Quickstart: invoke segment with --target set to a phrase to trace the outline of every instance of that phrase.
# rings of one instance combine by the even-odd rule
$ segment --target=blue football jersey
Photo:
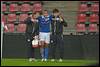
[[[39,32],[50,32],[50,25],[52,21],[52,16],[49,15],[46,17],[42,15],[43,16],[41,16],[38,18],[39,22]]]

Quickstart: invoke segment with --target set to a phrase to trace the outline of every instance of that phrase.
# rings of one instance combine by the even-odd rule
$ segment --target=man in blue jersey
[[[44,10],[43,13],[43,15],[38,18],[39,20],[39,35],[41,47],[40,49],[42,58],[41,62],[42,61],[47,61],[48,55],[48,45],[50,41],[50,29],[51,19],[52,19],[50,15],[49,15],[47,10]]]

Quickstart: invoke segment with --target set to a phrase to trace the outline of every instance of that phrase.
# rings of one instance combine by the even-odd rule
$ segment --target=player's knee
[[[44,41],[39,42],[42,44],[40,45],[44,45]]]
[[[48,47],[48,43],[45,43],[45,47]]]

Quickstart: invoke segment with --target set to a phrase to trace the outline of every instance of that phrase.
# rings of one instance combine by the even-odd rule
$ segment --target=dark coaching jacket
[[[27,39],[31,39],[32,41],[33,37],[34,36],[35,36],[39,34],[39,27],[38,22],[34,23],[35,22],[31,21],[31,17],[29,17],[23,22],[25,22],[27,26],[26,27],[26,31],[25,35]],[[34,28],[34,32],[33,30]]]
[[[51,30],[52,35],[62,35],[63,33],[63,26],[67,27],[67,23],[63,18],[63,21],[58,20],[61,18],[58,16],[55,21],[55,17],[53,15],[52,17]]]

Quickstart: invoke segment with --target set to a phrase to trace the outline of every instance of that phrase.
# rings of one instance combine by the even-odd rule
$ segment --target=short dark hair
[[[55,8],[54,10],[53,8],[53,13],[58,13],[59,11],[59,10]]]
[[[41,14],[41,12],[37,11],[38,12],[33,12],[32,15],[32,17],[38,13],[39,13],[40,16]]]
[[[32,17],[37,14],[36,13],[35,11],[33,14],[32,12]]]
[[[48,10],[43,10],[46,11],[48,12]]]

